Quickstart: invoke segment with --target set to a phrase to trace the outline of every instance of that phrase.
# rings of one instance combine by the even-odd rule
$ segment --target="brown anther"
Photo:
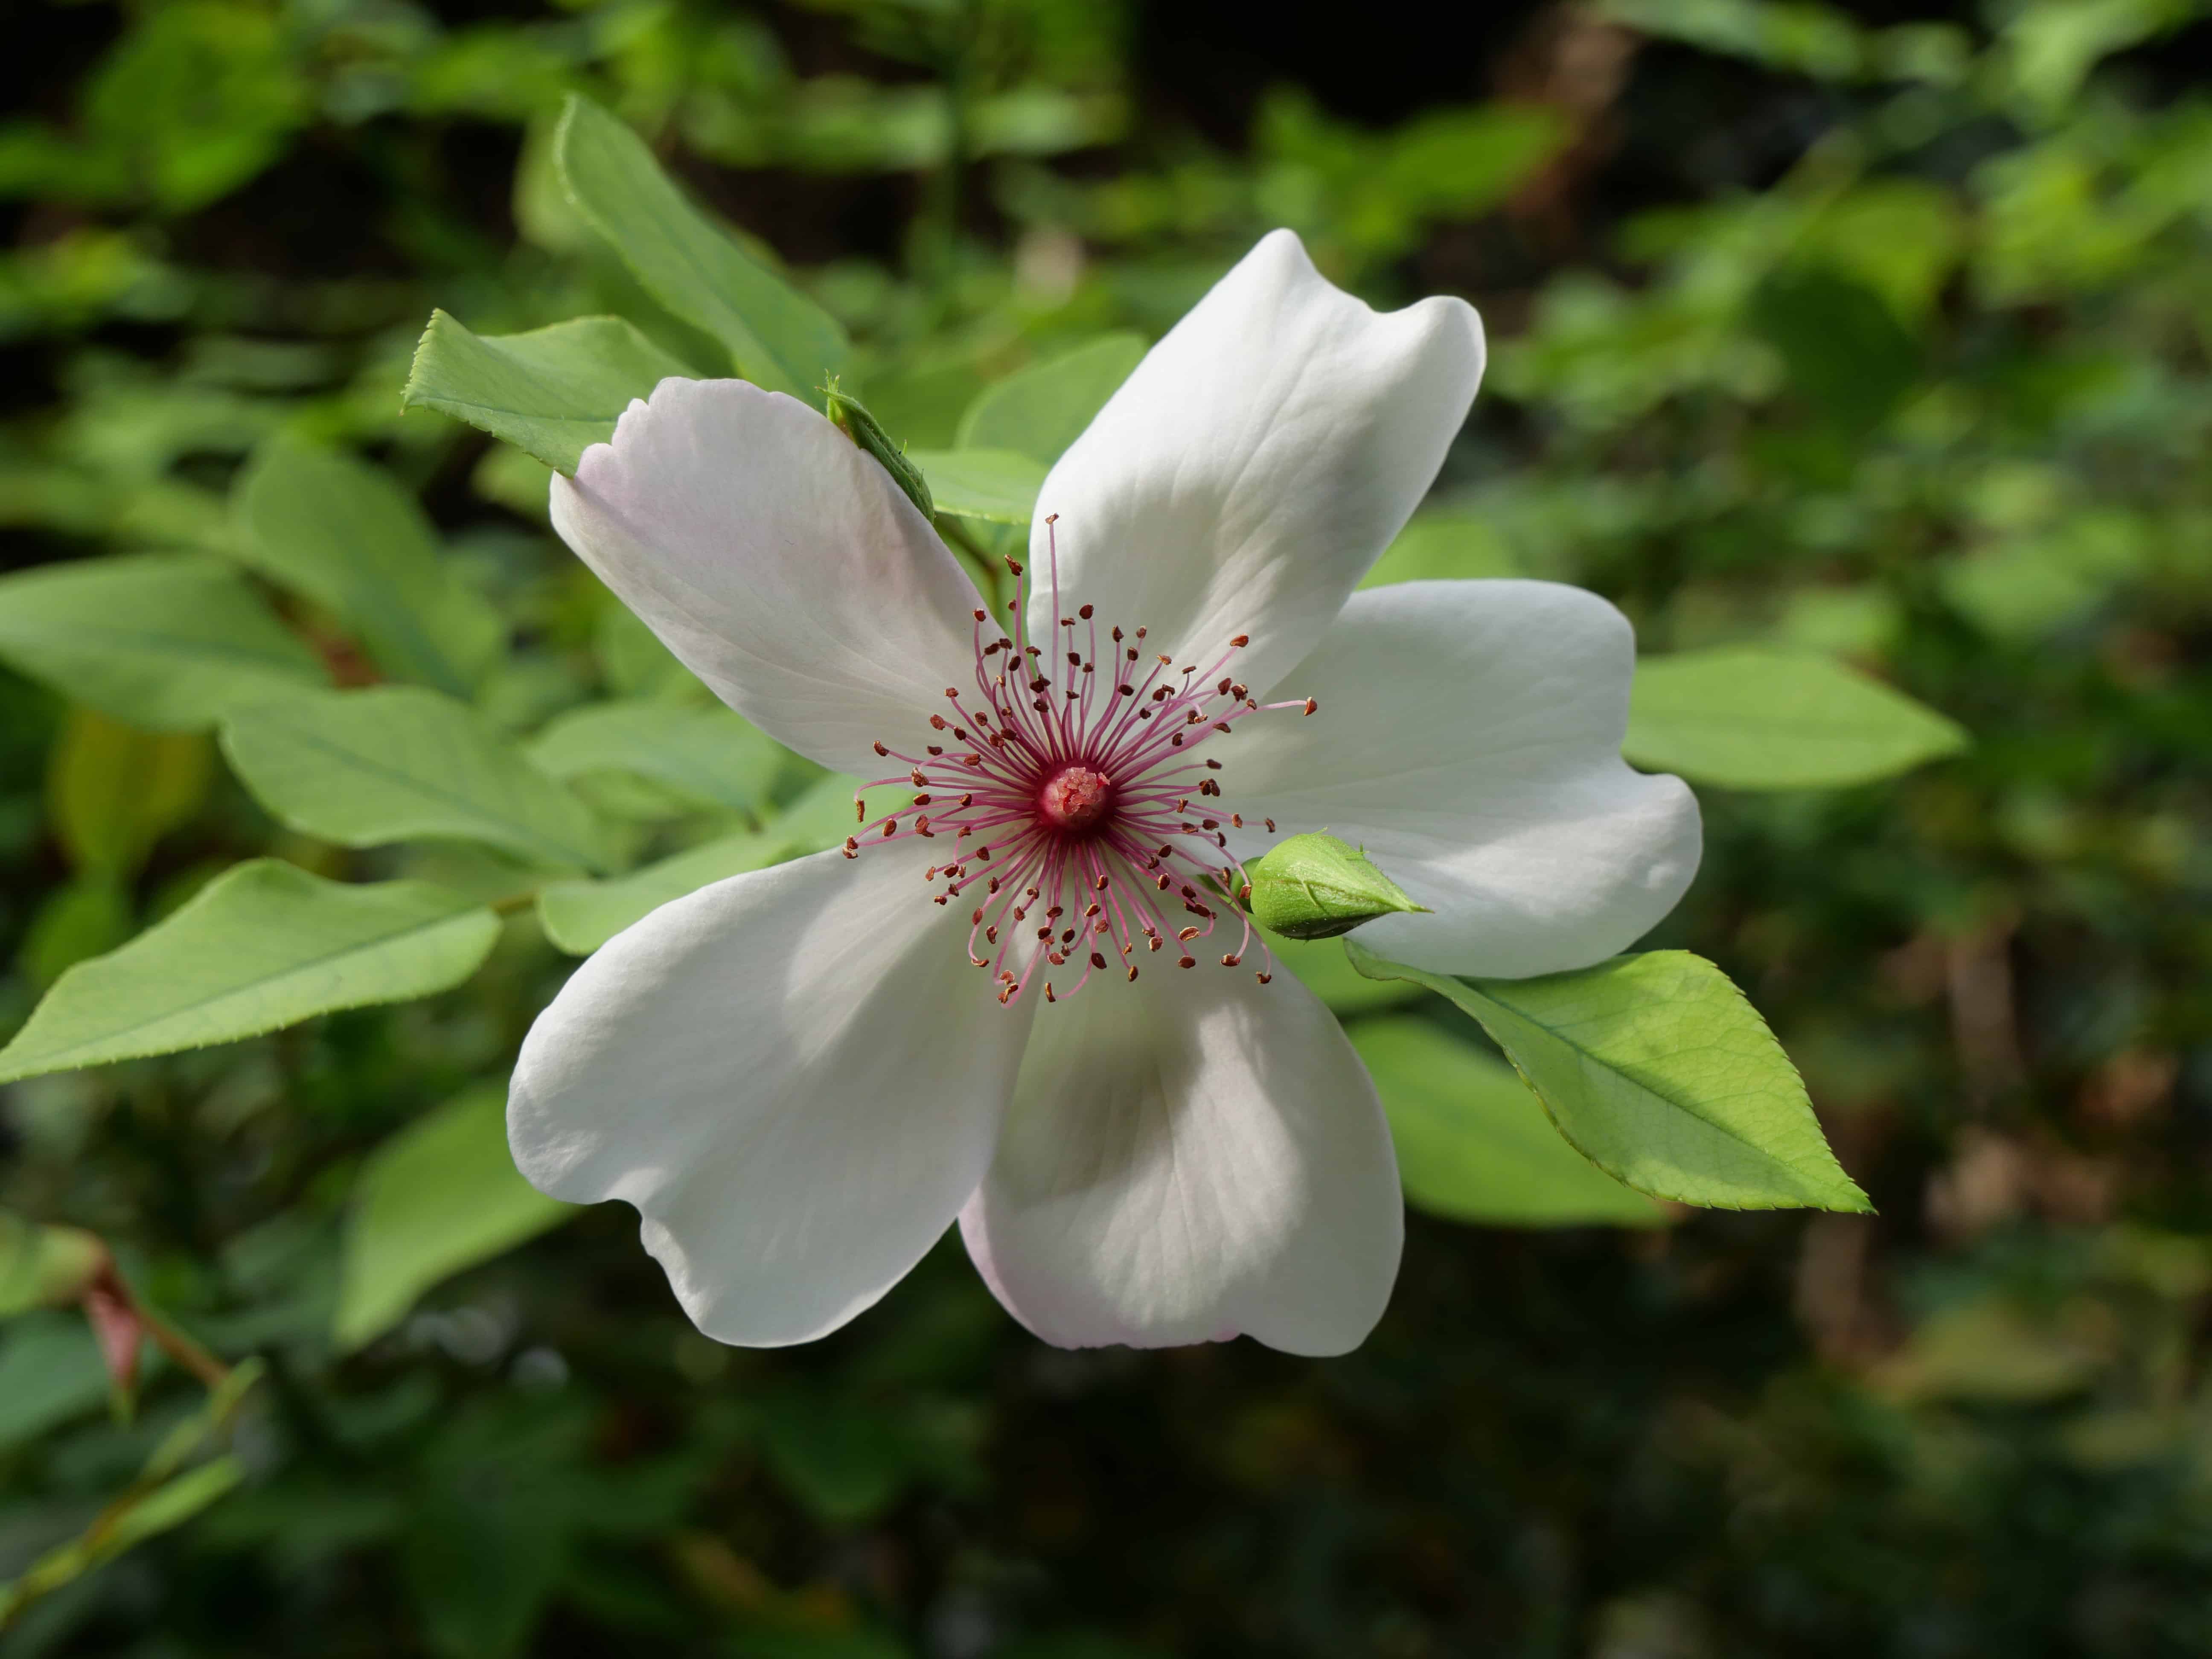
[[[1138,661],[1139,653],[1132,647],[1126,651],[1126,660],[1132,663]]]
[[[971,925],[980,927],[982,923],[984,913],[983,909],[979,905],[973,912],[971,915]]]
[[[1049,926],[1037,929],[1037,936],[1040,940],[1048,942],[1053,935],[1053,930]]]
[[[1244,824],[1240,814],[1232,813],[1230,821],[1231,827],[1242,829]]]
[[[963,809],[971,805],[974,799],[972,792],[961,796],[959,804]]]
[[[1237,896],[1240,903],[1249,904],[1251,899],[1254,889],[1250,883],[1247,882],[1241,884]]]
[[[994,925],[986,928],[985,934],[988,943],[997,944],[999,930],[997,927]]]
[[[934,833],[928,826],[929,821],[927,817],[917,817],[915,827],[916,832],[924,837],[933,838]]]
[[[1232,682],[1225,677],[1218,682],[1216,689],[1218,696],[1228,694]]]
[[[1148,946],[1151,951],[1157,951],[1162,948],[1163,941],[1157,934],[1148,934]]]
[[[1044,984],[1045,997],[1048,1003],[1055,1003],[1056,1000],[1051,982],[1048,981]]]
[[[1270,833],[1275,832],[1276,827],[1275,823],[1271,817],[1263,819],[1265,828]]]
[[[1133,695],[1133,687],[1124,683],[1116,687],[1116,695],[1122,696],[1129,696]]]
[[[946,906],[949,902],[949,895],[938,895],[933,901],[939,906]]]
[[[1168,688],[1162,686],[1154,690],[1150,700],[1156,703],[1164,701],[1170,694]]]
[[[1226,721],[1215,721],[1214,729],[1224,733],[1228,733],[1231,728]]]
[[[1181,748],[1183,744],[1183,735],[1180,732],[1170,737],[1170,744],[1171,747]]]
[[[929,722],[933,728],[939,731],[945,730],[948,723],[944,717],[939,714],[933,714],[929,717]]]
[[[1139,640],[1144,639],[1146,635],[1148,629],[1143,626],[1139,626],[1135,629],[1134,637]]]
[[[1103,954],[1094,950],[1090,955],[1090,961],[1095,969],[1104,969],[1107,965]]]
[[[854,802],[856,815],[856,823],[864,823],[866,819],[866,811],[864,799],[856,796]]]
[[[1064,946],[1072,943],[1075,938],[1078,930],[1073,927],[1063,930],[1060,938],[1060,943]]]
[[[987,895],[994,895],[1000,890],[1000,881],[997,877],[994,876],[988,878],[987,889]],[[989,849],[986,848],[978,849],[979,858]]]
[[[1201,820],[1201,828],[1207,831],[1212,831],[1219,829],[1218,821],[1210,818]]]
[[[1092,930],[1095,933],[1102,936],[1109,932],[1109,923],[1101,916],[1093,925]]]
[[[880,757],[887,757],[890,752],[885,745],[878,740],[873,744],[874,751]]]
[[[897,821],[894,818],[885,821],[883,832],[884,838],[890,838],[896,834],[897,827]]]
[[[842,849],[844,856],[849,860],[857,858],[859,853],[848,839],[847,846]]]
[[[920,769],[916,768],[910,772],[910,781],[915,787],[922,787],[927,786],[928,782],[927,776]]]
[[[1079,653],[1072,651],[1067,653],[1067,661],[1073,666],[1079,666],[1082,659]]]
[[[1130,981],[1134,981],[1139,976],[1139,969],[1135,965],[1132,964],[1127,967],[1127,979]]]
[[[1230,688],[1231,696],[1241,701],[1247,699],[1249,688],[1242,684],[1232,684]]]
[[[1249,635],[1239,635],[1232,637],[1230,642],[1232,647],[1242,648],[1249,643]]]
[[[977,609],[972,612],[975,620],[980,623],[988,619],[988,614],[984,610]]]
[[[1196,965],[1195,958],[1186,954],[1179,957],[1177,963],[1178,967],[1184,969],[1193,968]]]
[[[1080,617],[1085,620],[1091,619],[1094,613],[1094,607],[1088,603],[1079,607],[1078,614]]]
[[[1199,935],[1200,930],[1194,926],[1188,926],[1178,931],[1177,937],[1179,940],[1185,942]]]
[[[1317,711],[1317,700],[1310,697],[1305,701],[1303,712],[1304,715],[1310,716]]]
[[[957,700],[958,696],[957,689],[953,687],[947,687],[943,694],[949,699]]]
[[[1164,872],[1157,878],[1157,884],[1158,889],[1164,891],[1168,890],[1170,885],[1170,878],[1169,875]]]
[[[1196,889],[1191,884],[1186,884],[1180,888],[1180,894],[1186,901],[1195,901],[1197,897]]]
[[[1271,983],[1272,975],[1267,972],[1262,971],[1255,973],[1255,977],[1258,982],[1263,986]]]
[[[1101,906],[1095,902],[1086,906],[1083,915],[1087,918],[1094,917],[1099,915],[1101,911]]]
[[[926,793],[918,793],[914,797],[913,805],[919,806],[930,805],[933,798]]]
[[[1186,902],[1183,908],[1189,913],[1208,921],[1214,920],[1214,913],[1206,907],[1194,902]]]
[[[1010,556],[1004,561],[1012,573],[1018,577],[1024,574],[1024,568],[1021,563]]]
[[[1121,642],[1124,637],[1121,629],[1117,625],[1111,629],[1111,639],[1117,643]]]
[[[1066,959],[1065,956],[1057,951],[1047,952],[1047,961],[1055,967],[1064,965]]]
[[[1174,810],[1179,815],[1187,810],[1188,801],[1188,796],[1177,799]]]
[[[927,753],[933,757],[942,756],[945,751],[942,746],[933,744],[926,745]]]

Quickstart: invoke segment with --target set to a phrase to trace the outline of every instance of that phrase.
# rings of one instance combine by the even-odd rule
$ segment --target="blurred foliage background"
[[[670,1653],[837,1659],[1139,1659],[1139,1656],[2149,1656],[2212,1651],[2212,29],[2189,0],[1504,4],[1436,14],[1062,0],[21,0],[0,77],[0,538],[8,568],[149,553],[239,554],[238,476],[287,442],[349,447],[422,504],[466,600],[505,619],[473,696],[516,735],[606,693],[684,700],[693,690],[546,532],[543,466],[398,399],[410,350],[434,305],[489,333],[611,311],[695,361],[700,343],[638,290],[552,185],[550,125],[568,90],[598,97],[854,333],[856,384],[893,434],[939,447],[983,385],[1108,329],[1158,335],[1266,228],[1295,227],[1329,275],[1382,306],[1449,290],[1482,308],[1495,355],[1478,411],[1390,574],[1554,576],[1615,599],[1650,650],[1756,641],[1836,653],[1961,721],[1974,747],[1892,785],[1771,793],[1707,788],[1705,870],[1661,935],[1724,966],[1773,1021],[1877,1218],[1698,1212],[1665,1226],[1516,1231],[1415,1215],[1393,1310],[1360,1352],[1316,1364],[1236,1346],[1147,1354],[1050,1351],[1001,1316],[950,1242],[872,1313],[805,1350],[725,1351],[689,1329],[624,1209],[488,1216],[481,1249],[540,1237],[334,1337],[346,1229],[458,1165],[420,1132],[495,1112],[506,1064],[568,963],[521,914],[465,988],[219,1048],[13,1085],[0,1117],[0,1206],[99,1232],[147,1297],[219,1354],[268,1366],[237,1425],[238,1487],[198,1516],[25,1609],[0,1655]],[[0,671],[0,1030],[65,968],[126,939],[241,857],[495,886],[455,853],[350,853],[276,825],[222,769],[204,732],[152,732]],[[82,1318],[61,1309],[0,1324],[0,1578],[78,1532],[200,1397],[157,1365],[135,1418],[115,1418]],[[808,781],[786,770],[747,813],[605,776],[594,799],[658,853],[776,815]],[[279,595],[341,684],[377,673],[325,608]],[[1419,1003],[1349,1014],[1371,1054],[1445,1026]],[[9,636],[0,653],[38,674],[41,639]]]

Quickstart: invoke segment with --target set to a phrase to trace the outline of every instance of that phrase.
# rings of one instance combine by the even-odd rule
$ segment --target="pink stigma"
[[[1143,648],[1147,629],[1111,628],[1103,650],[1091,605],[1060,616],[1054,520],[1047,519],[1055,628],[1047,647],[1028,637],[1023,565],[1012,559],[1012,635],[985,629],[988,612],[975,611],[974,692],[951,686],[919,754],[875,744],[876,753],[908,769],[862,787],[910,789],[910,805],[866,823],[844,845],[848,858],[879,842],[920,837],[942,845],[945,859],[927,870],[937,905],[969,908],[969,961],[991,972],[1001,1003],[1016,1001],[1034,981],[1056,1002],[1055,970],[1075,975],[1070,995],[1101,970],[1138,978],[1138,961],[1176,941],[1176,966],[1195,967],[1194,940],[1211,937],[1225,914],[1242,924],[1239,943],[1218,960],[1236,968],[1253,940],[1239,896],[1248,889],[1224,831],[1246,823],[1220,804],[1219,762],[1198,751],[1262,708],[1226,667],[1249,638],[1237,635],[1204,672]],[[1263,706],[1315,713],[1310,698]]]
[[[1111,813],[1113,787],[1108,776],[1085,765],[1075,764],[1060,769],[1047,779],[1037,798],[1040,820],[1066,835],[1078,836],[1093,832]]]

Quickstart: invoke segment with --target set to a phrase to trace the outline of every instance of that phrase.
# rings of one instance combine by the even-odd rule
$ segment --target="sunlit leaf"
[[[1872,1207],[1830,1151],[1796,1070],[1743,994],[1712,964],[1682,951],[1619,957],[1586,969],[1523,980],[1466,981],[1390,962],[1363,949],[1355,938],[1344,943],[1360,972],[1409,981],[1443,995],[1480,1024],[1530,1085],[1565,1139],[1607,1174],[1644,1193],[1686,1203],[1726,1208],[1814,1207],[1860,1212]]]
[[[727,347],[738,373],[763,386],[807,400],[819,409],[828,378],[843,372],[848,349],[842,330],[829,314],[744,252],[732,236],[690,203],[634,131],[591,100],[572,94],[554,140],[556,167],[573,203],[659,303],[676,317],[707,332]]]
[[[446,989],[473,974],[497,937],[497,917],[459,896],[414,881],[354,886],[325,880],[276,860],[257,860],[228,871],[175,913],[119,949],[65,972],[0,1056],[0,1081],[237,1040],[334,1010],[412,999]]]
[[[414,499],[386,474],[350,457],[281,440],[264,448],[235,487],[240,556],[255,568],[324,607],[359,636],[371,659],[387,674],[457,695],[468,694],[501,652],[507,626],[488,600],[462,583],[446,564],[434,531]]]
[[[155,730],[204,729],[232,708],[328,682],[315,653],[282,624],[237,572],[204,556],[159,554],[86,560],[0,577],[0,659],[76,701],[137,726]]]
[[[1551,1226],[1595,1224],[1649,1226],[1667,1219],[1662,1206],[1610,1177],[1570,1146],[1546,1115],[1538,1100],[1511,1067],[1423,1018],[1390,1017],[1356,1021],[1346,1030],[1371,1075],[1389,1117],[1407,1200],[1417,1207],[1447,1218],[1502,1225]]]
[[[495,1257],[579,1213],[577,1208],[540,1195],[516,1170],[507,1148],[503,1085],[471,1090],[422,1117],[379,1148],[364,1166],[356,1185],[345,1237],[334,1336],[342,1348],[357,1347],[398,1323],[424,1291],[457,1273]]]
[[[1750,790],[1844,787],[1891,776],[1967,746],[1967,734],[1954,722],[1874,679],[1826,657],[1747,647],[1723,647],[1643,659],[1637,666],[1623,754],[1640,768],[1675,772],[1692,781]]]
[[[734,835],[681,853],[621,877],[601,881],[562,881],[547,884],[538,894],[538,912],[548,937],[561,949],[577,955],[586,955],[659,907],[708,884],[776,862],[793,850],[791,841],[781,832]]]
[[[1046,473],[1045,466],[1027,455],[1003,450],[967,449],[945,451],[914,451],[908,458],[925,473],[938,514],[1010,525],[1025,525],[1030,520]]]
[[[744,811],[760,809],[785,763],[785,750],[738,715],[720,705],[694,707],[640,700],[611,702],[587,706],[558,717],[526,746],[530,759],[547,774],[566,780],[606,773],[624,773],[646,777],[702,802]]]
[[[442,310],[434,312],[416,349],[402,401],[408,406],[437,410],[491,434],[563,473],[573,474],[585,448],[611,439],[617,419],[633,399],[647,398],[664,377],[696,377],[698,372],[653,343],[623,319],[581,317],[525,333],[491,337],[477,336]]]
[[[466,707],[428,690],[390,686],[355,692],[319,693],[258,708],[226,721],[220,737],[224,753],[249,791],[277,817],[295,828],[343,845],[368,846],[417,838],[453,838],[483,842],[544,865],[603,868],[607,856],[599,828],[580,800],[499,737]]]
[[[1106,335],[1055,357],[1024,368],[989,386],[970,404],[961,418],[956,441],[957,448],[1013,452],[1048,467],[1069,447],[1143,357],[1147,348],[1143,337],[1130,331]]]

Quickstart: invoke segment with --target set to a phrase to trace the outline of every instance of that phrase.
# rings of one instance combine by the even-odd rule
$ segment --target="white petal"
[[[1251,824],[1273,817],[1281,835],[1324,830],[1358,845],[1433,915],[1391,916],[1364,926],[1356,937],[1376,952],[1437,971],[1514,978],[1586,966],[1624,950],[1672,909],[1697,871],[1702,835],[1695,798],[1678,778],[1636,773],[1620,758],[1634,659],[1631,625],[1610,603],[1577,588],[1526,580],[1407,583],[1357,593],[1313,654],[1283,682],[1278,694],[1316,697],[1319,713],[1253,715],[1223,744],[1224,802]],[[1248,831],[1232,845],[1248,858],[1273,842]]]
[[[621,416],[612,442],[587,448],[572,481],[555,476],[550,501],[554,527],[586,562],[721,698],[776,739],[831,769],[856,773],[873,765],[872,742],[903,748],[943,700],[944,688],[971,680],[974,589],[927,522],[876,463],[817,413],[794,399],[737,380],[670,380]]]
[[[1109,981],[1040,1012],[990,1174],[960,1218],[970,1255],[1002,1304],[1036,1334],[1060,1346],[1169,1346],[1249,1334],[1272,1346],[1299,1354],[1334,1354],[1356,1347],[1382,1314],[1403,1242],[1402,1201],[1389,1131],[1370,1079],[1334,1019],[1287,973],[1261,988],[1251,971],[1208,965],[1185,972],[1150,965],[1136,985]]]
[[[1153,648],[1207,665],[1237,633],[1251,635],[1236,672],[1255,686],[1272,683],[1311,649],[1359,578],[1398,532],[1428,489],[1474,398],[1485,361],[1480,319],[1462,301],[1439,297],[1381,315],[1318,275],[1292,233],[1270,234],[1157,345],[1048,476],[1031,530],[1034,621],[1049,608],[1047,514],[1055,514],[1061,586],[1070,601],[1095,603],[1103,623],[1148,627]]]
[[[921,877],[926,847],[900,842],[848,860],[834,852],[731,878],[663,907],[611,940],[579,969],[526,1038],[510,1089],[509,1138],[519,1168],[543,1192],[573,1202],[624,1199],[643,1212],[642,1235],[692,1320],[710,1337],[752,1346],[801,1342],[835,1329],[878,1299],[945,1231],[986,1169],[1030,1022],[1023,1006],[1002,1009],[963,955],[966,915],[933,904]]]

